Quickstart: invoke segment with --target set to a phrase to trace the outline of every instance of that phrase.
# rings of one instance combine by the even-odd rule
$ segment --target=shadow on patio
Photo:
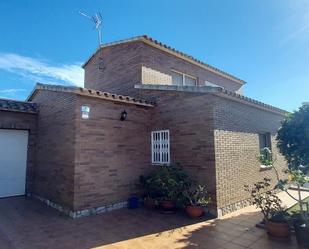
[[[82,218],[74,220],[60,214],[56,211],[33,199],[22,197],[0,199],[0,248],[33,249],[53,249],[58,248],[67,249],[71,248],[78,249],[101,248],[130,248],[134,249],[143,248],[151,249],[168,248],[209,248],[213,249],[220,248],[295,248],[295,241],[276,241],[268,239],[263,230],[255,228],[255,224],[261,217],[259,213],[251,209],[225,218],[208,221],[204,219],[196,220],[189,219],[181,212],[175,215],[166,215],[155,211],[142,209],[132,210],[124,209],[115,211],[105,214]]]

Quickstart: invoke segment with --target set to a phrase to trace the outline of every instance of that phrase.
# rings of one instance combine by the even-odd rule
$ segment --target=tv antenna
[[[98,32],[99,47],[100,45],[101,47],[102,41],[101,32],[102,20],[102,16],[100,12],[96,13],[92,16],[90,16],[80,11],[79,10],[79,14],[85,17],[90,20],[90,21],[94,23],[94,30],[95,28]]]

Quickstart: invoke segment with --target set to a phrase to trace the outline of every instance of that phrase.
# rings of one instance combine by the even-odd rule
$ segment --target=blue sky
[[[1,0],[0,5],[0,28],[1,32],[0,47],[0,97],[19,99],[25,99],[37,81],[48,83],[75,85],[83,85],[83,70],[79,67],[97,47],[97,35],[89,21],[78,14],[79,10],[91,14],[101,10],[103,16],[103,42],[108,42],[143,34],[147,34],[156,39],[247,81],[245,88],[245,95],[290,111],[297,109],[305,101],[309,101],[309,1],[305,0],[249,0],[211,0],[159,0],[153,1],[131,0],[65,0]]]

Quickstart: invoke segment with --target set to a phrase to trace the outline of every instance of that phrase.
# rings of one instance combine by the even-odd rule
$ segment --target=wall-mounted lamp
[[[122,121],[126,120],[127,116],[127,112],[125,110],[123,111],[122,111],[120,119]]]

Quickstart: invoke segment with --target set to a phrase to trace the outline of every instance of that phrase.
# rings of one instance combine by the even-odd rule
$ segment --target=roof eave
[[[93,97],[110,101],[119,102],[129,104],[142,106],[147,107],[154,107],[155,103],[151,102],[141,99],[139,99],[128,96],[119,95],[111,93],[99,91],[97,90],[79,87],[69,86],[55,85],[51,85],[39,83],[37,83],[35,87],[27,99],[27,101],[31,101],[38,91],[42,90],[58,92],[64,92],[78,95],[80,96]]]
[[[202,86],[186,86],[166,85],[136,84],[134,87],[137,89],[148,90],[171,91],[178,91],[192,93],[206,93],[229,99],[235,101],[260,109],[264,110],[284,116],[288,113],[288,111],[272,106],[256,100],[250,98],[233,92],[225,90],[220,87]]]

